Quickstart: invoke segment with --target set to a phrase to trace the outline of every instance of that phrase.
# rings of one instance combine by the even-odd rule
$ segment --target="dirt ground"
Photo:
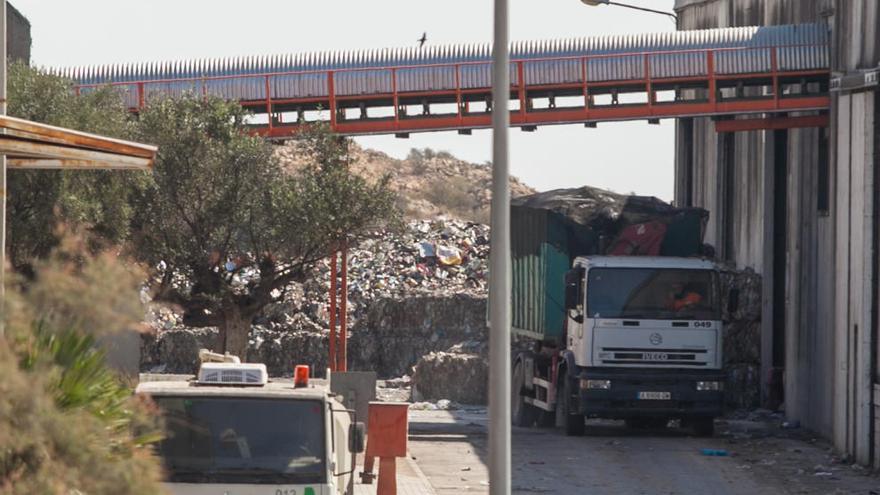
[[[513,493],[618,494],[748,494],[851,494],[880,495],[880,476],[836,458],[827,444],[800,430],[784,430],[773,422],[751,419],[730,420],[717,422],[715,437],[697,439],[682,429],[628,430],[622,423],[610,421],[590,421],[584,438],[567,437],[557,429],[513,428]],[[486,410],[475,408],[455,411],[413,410],[410,414],[410,455],[438,493],[488,493]],[[705,456],[703,449],[719,451],[720,456]]]

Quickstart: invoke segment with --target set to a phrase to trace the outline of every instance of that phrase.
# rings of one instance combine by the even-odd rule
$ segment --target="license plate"
[[[638,400],[671,400],[671,392],[661,392],[647,391],[645,392],[638,392]]]

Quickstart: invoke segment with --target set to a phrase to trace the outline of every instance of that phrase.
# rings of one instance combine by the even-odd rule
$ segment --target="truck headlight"
[[[580,379],[580,389],[601,389],[606,390],[610,389],[611,385],[611,380],[602,380]]]
[[[723,382],[717,381],[696,381],[696,387],[697,391],[724,391],[724,386]]]

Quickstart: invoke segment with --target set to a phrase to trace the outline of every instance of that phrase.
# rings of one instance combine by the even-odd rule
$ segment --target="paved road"
[[[807,494],[880,494],[880,477],[867,475],[861,470],[841,463],[834,458],[827,446],[801,433],[784,431],[764,423],[733,421],[718,425],[719,434],[713,438],[693,438],[680,430],[632,431],[615,422],[591,422],[586,437],[571,438],[554,429],[513,429],[513,485],[515,494],[548,493],[582,494],[742,494],[746,495]],[[410,454],[438,493],[488,493],[486,418],[484,411],[411,411]],[[725,449],[729,455],[725,457],[702,456],[702,448]]]
[[[436,495],[429,482],[412,458],[404,458],[397,461],[397,494],[400,495]],[[376,495],[377,491],[378,479],[369,484],[362,483],[359,476],[355,478],[354,495]],[[363,470],[363,456],[359,456],[358,463],[358,474]],[[374,474],[378,474],[378,459],[374,468]]]

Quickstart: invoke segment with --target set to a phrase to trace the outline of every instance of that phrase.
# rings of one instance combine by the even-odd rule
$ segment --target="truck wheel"
[[[693,428],[695,434],[700,437],[710,437],[714,435],[714,418],[709,417],[707,418],[693,418],[690,422]]]
[[[566,436],[583,436],[585,432],[585,419],[583,415],[571,411],[572,400],[576,398],[577,388],[574,380],[564,376],[563,380],[562,395],[557,402],[557,407],[560,408],[565,430]]]
[[[514,426],[525,427],[530,427],[534,424],[539,411],[533,406],[525,402],[522,394],[524,387],[524,367],[523,362],[519,359],[514,368],[511,383],[511,404],[512,422]]]

